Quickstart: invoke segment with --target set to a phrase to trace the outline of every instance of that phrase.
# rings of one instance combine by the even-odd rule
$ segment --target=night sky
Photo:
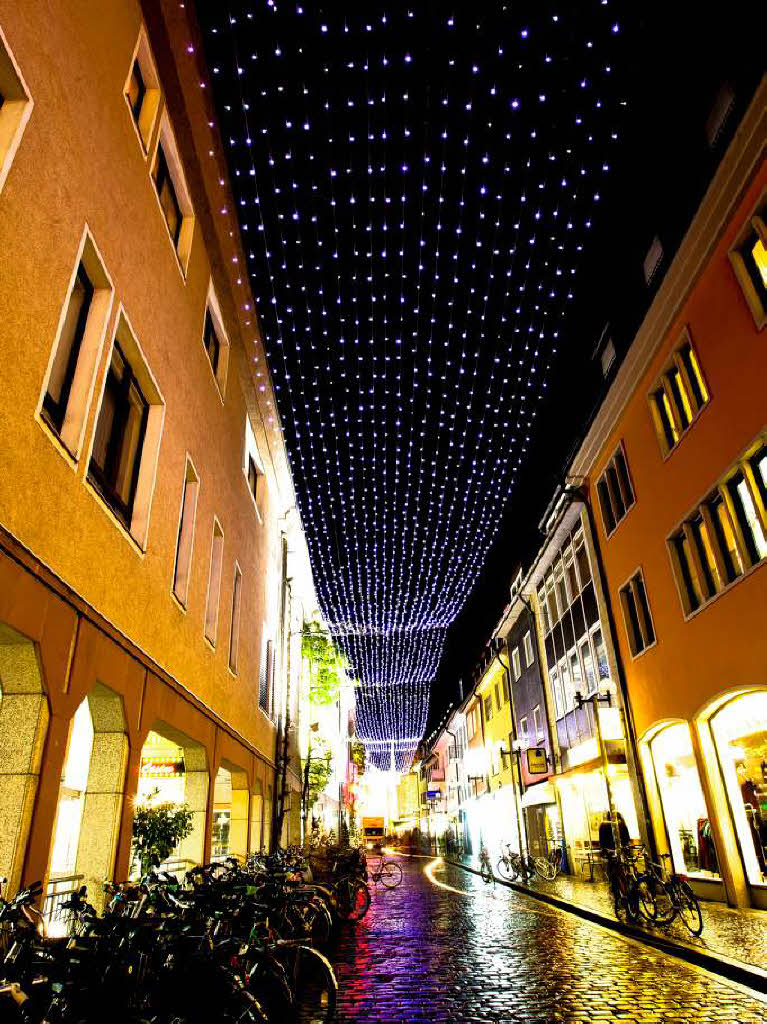
[[[705,120],[722,83],[730,82],[737,98],[727,128],[732,130],[758,78],[758,53],[738,27],[700,24],[701,8],[638,5],[526,3],[299,4],[262,2],[199,3],[198,10],[239,219],[321,605],[363,683],[358,700],[358,728],[379,764],[387,764],[386,740],[396,738],[399,764],[467,680],[505,603],[515,565],[527,565],[541,540],[536,527],[604,384],[593,350],[606,324],[619,352],[629,343],[727,141],[706,145]],[[665,263],[648,288],[641,262],[656,234],[664,245]]]

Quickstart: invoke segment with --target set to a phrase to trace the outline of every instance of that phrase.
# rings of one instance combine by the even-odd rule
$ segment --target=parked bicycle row
[[[84,886],[59,907],[61,937],[50,937],[38,908],[42,887],[38,882],[9,899],[0,899],[0,1019],[31,1024],[94,1024],[108,1019],[114,1024],[231,1024],[275,1024],[290,1021],[323,1024],[334,1017],[338,986],[331,963],[324,952],[336,927],[364,916],[370,904],[365,854],[357,850],[332,850],[318,881],[301,851],[293,850],[266,857],[251,857],[244,866],[232,858],[192,868],[182,879],[165,872],[152,873],[137,883],[104,884],[104,912],[97,914]],[[381,863],[372,879],[384,881]],[[396,872],[385,871],[390,880]]]

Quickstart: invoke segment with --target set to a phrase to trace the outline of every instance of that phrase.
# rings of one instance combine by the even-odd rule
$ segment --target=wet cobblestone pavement
[[[705,929],[700,937],[693,937],[679,920],[657,932],[674,941],[678,941],[767,970],[767,912],[759,910],[736,910],[718,903],[703,900],[701,904]],[[559,876],[553,883],[536,881],[530,887],[532,891],[541,890],[570,903],[578,904],[613,920],[615,916],[607,883],[601,880],[590,882],[583,878]],[[467,857],[464,862],[478,869],[477,859]]]
[[[618,1022],[625,1024],[661,1024],[724,1021],[734,1024],[763,1024],[767,1019],[767,1002],[739,987],[502,886],[486,886],[478,877],[445,863],[432,869],[432,882],[425,871],[430,861],[400,859],[404,876],[402,885],[394,891],[376,890],[367,918],[343,931],[332,954],[340,984],[338,1022],[353,1024],[432,1024],[439,1022],[494,1022],[498,1024],[584,1024]]]

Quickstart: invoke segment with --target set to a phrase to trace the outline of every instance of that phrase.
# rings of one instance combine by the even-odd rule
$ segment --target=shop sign
[[[527,757],[527,770],[530,775],[541,774],[547,773],[548,767],[545,748],[531,748],[526,751]]]
[[[185,764],[183,758],[182,759],[148,755],[150,756],[142,756],[140,774],[145,778],[171,778],[181,776],[185,774]]]
[[[437,789],[435,790],[427,790],[427,800],[436,800],[441,798],[442,794],[441,790]]]

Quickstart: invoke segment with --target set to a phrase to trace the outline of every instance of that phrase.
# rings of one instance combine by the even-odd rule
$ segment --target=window
[[[556,598],[554,590],[554,581],[552,573],[550,571],[546,579],[546,604],[548,611],[548,616],[551,629],[559,621],[559,615]]]
[[[529,668],[533,663],[534,659],[533,646],[531,632],[527,631],[524,637],[525,665]]]
[[[152,175],[159,203],[174,250],[177,256],[182,274],[186,274],[191,247],[194,219],[190,196],[185,179],[178,151],[167,114],[162,115]]]
[[[649,400],[654,423],[664,457],[675,447],[709,399],[709,394],[695,353],[692,347],[689,332],[685,330],[663,373],[650,393]]]
[[[89,477],[107,503],[126,527],[130,527],[148,418],[149,404],[119,344],[115,341],[108,370],[100,412],[97,424],[89,468]]]
[[[211,281],[209,287],[204,319],[203,336],[203,344],[212,373],[217,385],[222,401],[224,400],[228,367],[230,348],[228,337],[224,327],[219,304]]]
[[[535,736],[537,743],[543,739],[543,732],[541,712],[540,706],[537,704],[533,710],[533,720]]]
[[[591,634],[591,638],[596,662],[598,678],[599,682],[610,680],[610,671],[606,648],[602,634],[601,628],[597,627]]]
[[[501,701],[499,684],[497,682],[494,687],[496,703],[496,707],[499,712],[502,705]]]
[[[148,153],[151,138],[160,104],[160,86],[155,64],[144,28],[142,27],[134,51],[124,90],[124,94],[143,152]]]
[[[502,675],[502,690],[504,703],[508,702],[510,698],[508,676],[505,670]]]
[[[655,642],[655,635],[641,570],[636,572],[624,587],[620,591],[620,596],[631,654],[635,657],[641,653]]]
[[[594,692],[597,688],[597,682],[595,669],[589,639],[585,638],[579,646],[579,650],[584,674],[583,680],[586,694]]]
[[[484,707],[485,720],[490,721],[493,716],[493,712],[492,697],[493,696],[489,695],[485,698],[483,703]]]
[[[271,715],[272,711],[273,684],[274,666],[274,646],[272,640],[266,641],[259,680],[259,706],[267,715]]]
[[[519,727],[519,738],[523,745],[527,747],[528,741],[528,721],[527,717],[520,718]]]
[[[224,535],[218,520],[214,517],[212,537],[208,586],[206,606],[204,634],[207,640],[214,646],[216,642],[219,609],[220,589],[222,575]]]
[[[728,473],[714,491],[681,525],[668,539],[669,552],[685,615],[690,615],[746,572],[763,561],[767,555],[767,514],[765,502],[765,465],[767,461],[767,444],[760,440]]]
[[[574,650],[568,656],[572,689],[574,694],[579,692],[583,694],[583,681],[581,667],[578,653]]]
[[[763,197],[755,213],[741,232],[734,248],[729,255],[735,273],[753,316],[758,329],[763,328],[767,322],[767,206]]]
[[[467,732],[467,739],[470,740],[474,737],[476,731],[475,718],[475,709],[472,709],[468,714],[466,719],[467,725],[466,724]]]
[[[242,575],[239,565],[235,563],[232,599],[232,606],[230,630],[229,655],[229,667],[232,673],[237,674],[239,638]]]
[[[565,550],[564,555],[565,576],[570,597],[570,604],[577,597],[580,591],[572,548],[568,546]]]
[[[186,608],[190,573],[199,486],[199,480],[191,460],[187,456],[183,485],[173,577],[173,593],[182,605]]]
[[[512,662],[514,678],[516,681],[521,677],[521,668],[519,648],[515,647],[512,651]]]
[[[581,589],[584,589],[586,585],[591,579],[591,575],[589,559],[582,531],[574,539],[575,560],[577,565]]]
[[[634,503],[634,495],[628,472],[625,453],[621,444],[615,453],[602,474],[597,484],[597,491],[605,533],[609,537]]]
[[[569,666],[567,659],[562,659],[558,664],[563,702],[563,712],[568,712],[574,707],[574,693],[571,681]]]
[[[555,565],[554,570],[555,588],[558,601],[559,611],[560,617],[569,606],[569,601],[564,579],[564,568],[561,559],[558,559]]]
[[[549,674],[554,701],[556,717],[561,718],[565,713],[564,698],[557,669],[554,667],[549,670]]]
[[[245,433],[245,441],[243,455],[243,471],[259,522],[263,522],[266,491],[266,480],[254,432],[249,417],[246,416]]]
[[[0,30],[0,191],[1,191],[20,143],[24,131],[32,112],[33,102],[18,66],[15,61],[1,29]]]
[[[544,633],[548,633],[552,627],[549,619],[548,610],[546,605],[545,592],[542,587],[537,593],[538,605],[543,621],[544,629]]]
[[[44,387],[39,411],[41,417],[75,459],[79,458],[95,376],[113,296],[113,289],[87,228],[81,240],[77,261],[62,310]]]

